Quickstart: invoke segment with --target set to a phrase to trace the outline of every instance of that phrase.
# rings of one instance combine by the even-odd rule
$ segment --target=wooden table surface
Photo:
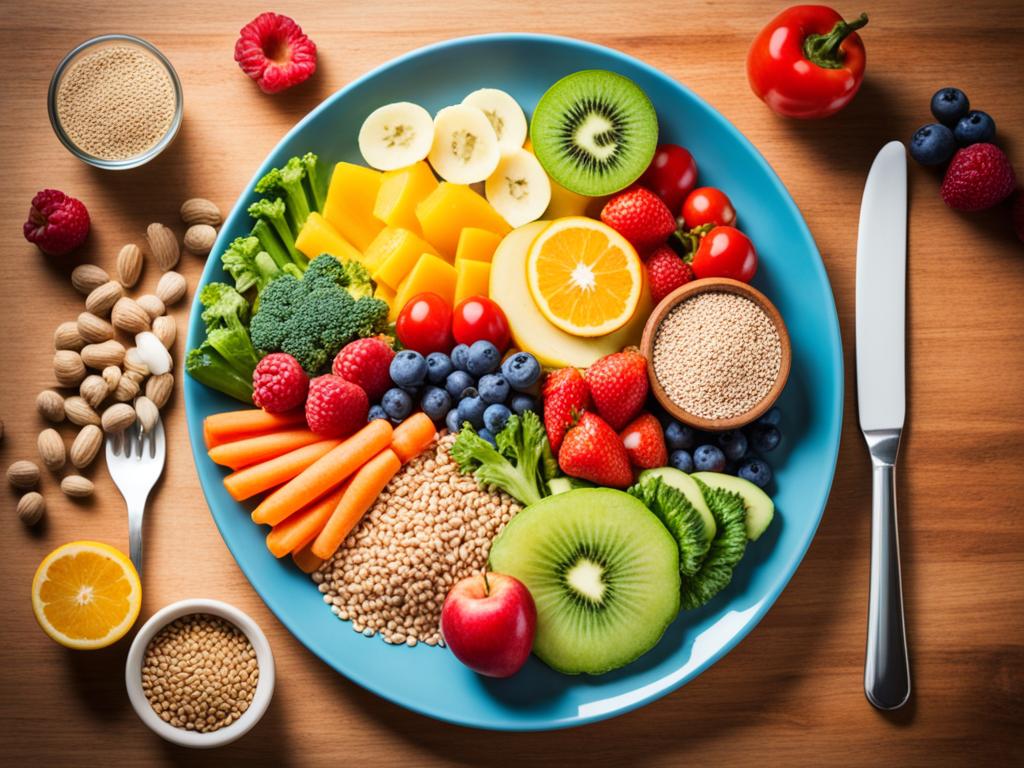
[[[759,2],[454,2],[428,4],[280,3],[274,9],[293,15],[320,47],[320,68],[310,83],[268,98],[238,71],[231,54],[237,30],[264,7],[249,3],[77,2],[38,1],[28,11],[9,9],[0,22],[0,147],[5,179],[0,191],[6,221],[0,241],[0,415],[5,425],[0,464],[36,456],[35,393],[51,384],[52,328],[82,311],[63,266],[45,261],[19,232],[30,198],[41,187],[57,187],[87,202],[94,227],[81,257],[111,269],[119,246],[140,239],[151,220],[175,225],[181,200],[204,195],[228,210],[259,161],[293,123],[330,93],[379,64],[422,45],[462,34],[515,30],[572,35],[627,51],[689,85],[748,136],[776,169],[805,215],[832,279],[846,348],[847,394],[843,441],[831,498],[816,538],[793,580],[765,619],[731,654],[684,688],[637,712],[583,729],[532,735],[483,733],[441,724],[395,707],[339,677],[302,647],[269,612],[234,564],[203,502],[188,446],[180,393],[166,412],[170,458],[148,519],[143,620],[171,600],[197,596],[219,597],[249,612],[269,635],[278,663],[277,694],[262,724],[235,745],[215,753],[193,754],[166,744],[142,726],[129,706],[122,681],[127,640],[98,653],[70,653],[45,639],[33,620],[28,593],[35,566],[48,551],[66,541],[91,537],[128,549],[124,509],[103,468],[94,468],[97,496],[84,505],[66,501],[52,476],[45,477],[47,525],[28,533],[14,516],[15,494],[1,492],[0,750],[8,765],[272,764],[277,765],[494,765],[870,764],[907,765],[1003,764],[1024,759],[1019,739],[1024,718],[1024,354],[1024,246],[1011,235],[1006,207],[971,217],[947,210],[938,195],[936,174],[910,164],[909,422],[901,460],[901,538],[914,692],[910,705],[891,715],[872,710],[862,693],[869,540],[870,465],[857,428],[853,381],[854,273],[856,225],[863,182],[873,154],[889,138],[907,139],[928,117],[928,101],[935,88],[955,83],[999,122],[1000,141],[1024,175],[1024,87],[1020,59],[1024,9],[1018,0],[950,4],[881,0],[867,4],[868,80],[852,105],[829,122],[795,122],[775,117],[747,88],[744,64],[747,45],[772,12]],[[61,147],[48,125],[45,96],[52,69],[67,50],[92,35],[116,31],[142,35],[162,49],[177,67],[187,98],[182,134],[168,152],[145,168],[123,173],[101,173],[78,162]],[[180,267],[193,286],[201,260],[186,256]],[[142,285],[152,288],[157,270],[147,269]],[[184,304],[174,309],[182,331],[186,315]]]

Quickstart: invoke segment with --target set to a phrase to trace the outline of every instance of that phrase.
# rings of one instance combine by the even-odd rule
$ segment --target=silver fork
[[[149,493],[163,472],[166,454],[164,430],[160,418],[147,434],[137,422],[119,434],[108,435],[106,442],[106,458],[109,474],[125,500],[128,513],[130,559],[140,575],[142,571],[142,531],[145,506]]]

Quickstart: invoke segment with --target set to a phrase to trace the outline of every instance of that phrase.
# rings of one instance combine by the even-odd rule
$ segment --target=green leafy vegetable
[[[199,297],[204,309],[201,316],[206,326],[207,338],[200,346],[189,353],[186,360],[186,371],[194,378],[209,387],[247,403],[252,403],[252,376],[259,357],[251,341],[247,325],[250,309],[249,303],[235,288],[223,283],[210,283],[203,288]]]
[[[293,231],[289,224],[284,201],[280,198],[263,198],[250,205],[248,211],[250,216],[266,223],[275,233],[287,251],[291,261],[303,272],[306,268],[309,260],[304,255],[296,249],[295,242],[298,231]]]
[[[680,551],[680,573],[683,578],[693,576],[697,573],[709,551],[710,543],[703,519],[682,492],[655,476],[650,476],[628,489],[629,493],[644,503],[661,521],[676,540]]]
[[[284,201],[291,228],[297,233],[305,223],[311,211],[319,208],[314,192],[305,181],[310,163],[299,157],[292,157],[280,168],[272,169],[259,180],[255,186],[255,190],[258,194],[281,196]],[[315,167],[315,156],[306,155],[314,159],[313,164]]]
[[[730,583],[734,568],[742,558],[746,548],[746,512],[742,497],[738,494],[722,489],[713,489],[696,479],[717,525],[717,533],[699,570],[692,577],[682,579],[682,605],[686,610],[702,607]]]
[[[235,238],[221,257],[222,267],[235,280],[235,289],[242,294],[255,287],[258,293],[271,281],[286,273],[301,276],[301,271],[292,263],[286,263],[282,269],[266,251],[261,249],[260,239],[253,236]]]

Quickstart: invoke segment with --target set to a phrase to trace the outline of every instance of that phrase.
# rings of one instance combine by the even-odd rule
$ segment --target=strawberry
[[[631,187],[611,198],[602,209],[600,217],[603,222],[617,231],[631,243],[641,255],[664,243],[668,237],[676,228],[676,220],[672,213],[662,200],[652,192],[642,187]]]
[[[673,249],[666,245],[661,245],[648,258],[645,264],[653,300],[657,303],[674,290],[696,278],[691,267],[677,255]]]
[[[377,337],[357,339],[342,348],[333,361],[332,372],[336,375],[362,387],[372,402],[379,402],[386,391],[392,387],[389,368],[395,353],[384,341]]]
[[[255,81],[264,93],[273,94],[303,82],[315,72],[317,63],[317,47],[303,32],[300,26],[290,17],[272,12],[264,12],[241,29],[235,47],[234,57],[245,74]]]
[[[648,382],[645,358],[634,348],[628,348],[622,352],[612,354],[598,360],[586,371],[585,380],[589,386],[596,410],[611,427],[617,430],[624,428],[642,409],[648,394]]]
[[[668,461],[667,450],[661,425],[657,418],[649,413],[643,413],[632,421],[619,435],[630,462],[636,468],[645,469],[665,466]]]
[[[542,393],[543,401],[544,424],[553,452],[557,455],[566,432],[572,425],[581,412],[591,406],[591,396],[589,388],[583,377],[576,368],[569,367],[554,371],[547,376]]]
[[[633,476],[626,451],[614,430],[598,416],[586,411],[577,424],[567,432],[558,455],[559,467],[568,475],[590,481],[603,486],[626,488],[633,482]]]
[[[1024,243],[1024,190],[1019,190],[1016,195],[1012,204],[1011,213],[1012,222],[1015,233],[1020,240]]]
[[[294,357],[285,353],[272,353],[263,357],[255,368],[253,375],[253,403],[270,413],[282,413],[302,405],[305,401],[309,385],[308,376]]]
[[[81,245],[87,237],[90,227],[90,218],[87,210],[82,202],[56,189],[43,189],[33,197],[28,218],[23,225],[23,234],[26,240],[35,244],[44,253],[51,256],[63,256]]]
[[[957,151],[947,169],[941,187],[942,198],[950,208],[965,211],[978,211],[993,207],[1011,194],[1016,184],[1014,171],[1003,151],[993,143],[978,143],[963,148]]]
[[[369,401],[365,392],[361,387],[333,374],[326,374],[313,379],[309,387],[305,410],[307,424],[312,432],[326,438],[335,438],[348,436],[366,424],[369,407]]]

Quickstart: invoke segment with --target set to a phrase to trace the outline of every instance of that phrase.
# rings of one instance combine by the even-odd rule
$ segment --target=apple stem
[[[489,584],[486,571],[484,571],[483,576],[485,587],[485,596],[489,596],[490,591]]]

